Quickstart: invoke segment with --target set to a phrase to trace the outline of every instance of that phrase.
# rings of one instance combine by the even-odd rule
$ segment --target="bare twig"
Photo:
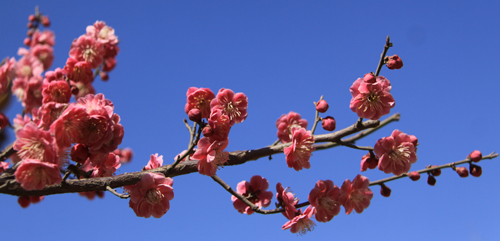
[[[117,192],[112,188],[108,186],[106,186],[106,190],[110,192],[118,197],[123,199],[127,199],[131,197],[130,196],[129,194],[121,194]]]
[[[392,43],[390,42],[390,38],[388,35],[386,39],[386,44],[384,45],[384,49],[381,55],[381,57],[375,73],[375,76],[378,76],[380,73],[381,69],[384,64],[384,60],[386,55],[389,48],[392,47]]]

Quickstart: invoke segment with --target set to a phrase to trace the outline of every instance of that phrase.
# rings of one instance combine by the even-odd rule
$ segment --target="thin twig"
[[[422,169],[414,172],[423,173],[430,172],[434,170],[442,169],[447,168],[452,168],[452,166],[466,163],[470,163],[472,160],[468,158],[467,159],[456,162],[446,164],[434,167]],[[387,178],[371,182],[370,181],[370,186],[379,185],[383,183],[399,179],[408,176],[408,172],[398,176],[394,176]],[[482,159],[492,159],[498,157],[498,153],[493,152],[487,156],[483,156]]]
[[[385,46],[384,44],[384,49],[381,55],[381,57],[378,64],[375,74],[375,76],[378,76],[380,73],[381,69],[384,64],[385,55],[386,55],[389,48],[392,47],[392,43],[390,42],[390,38],[391,37],[387,36]]]
[[[320,119],[319,116],[319,112],[320,111],[316,110],[314,122],[311,130],[311,133],[313,136],[316,129],[318,123]],[[323,96],[321,96],[319,101],[318,104],[322,99],[323,101]]]
[[[121,194],[117,192],[112,188],[108,186],[106,186],[106,190],[110,192],[120,198],[125,199],[126,199],[130,198],[130,194]]]
[[[337,144],[351,148],[361,150],[365,150],[372,151],[373,149],[373,147],[367,146],[357,146],[353,144],[340,141],[335,143],[337,143]]]

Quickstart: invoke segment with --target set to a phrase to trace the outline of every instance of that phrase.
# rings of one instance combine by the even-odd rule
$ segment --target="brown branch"
[[[19,196],[36,196],[91,191],[107,191],[106,187],[115,188],[135,184],[141,180],[143,175],[147,173],[161,173],[168,177],[173,177],[198,172],[197,167],[197,161],[186,161],[164,166],[155,169],[138,172],[127,173],[115,176],[109,177],[67,180],[62,184],[47,186],[41,190],[34,190],[28,191],[21,188],[20,184],[16,182],[9,183],[4,186],[8,180],[14,179],[14,172],[18,165],[7,170],[0,178],[0,193],[2,193]],[[268,146],[253,150],[229,152],[229,159],[225,165],[227,166],[238,165],[282,152],[290,143],[272,146]],[[372,128],[376,129],[380,125],[380,121],[374,120],[364,122],[359,125],[355,124],[337,132],[315,136],[316,142],[334,142],[342,139],[342,138],[367,129]],[[394,120],[396,114],[388,118]],[[199,128],[197,138],[198,140],[201,127]],[[357,139],[361,138],[367,135],[360,135]],[[7,173],[12,173],[9,175],[3,176]]]

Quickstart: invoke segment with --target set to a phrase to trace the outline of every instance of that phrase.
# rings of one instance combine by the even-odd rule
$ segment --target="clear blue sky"
[[[499,140],[498,71],[500,64],[499,4],[468,1],[247,1],[105,1],[46,1],[6,1],[0,7],[0,26],[0,58],[15,56],[25,37],[27,18],[37,4],[50,17],[56,37],[54,68],[63,66],[67,58],[71,41],[84,33],[86,26],[102,19],[114,28],[121,42],[117,66],[106,83],[97,80],[96,89],[112,101],[126,131],[121,147],[132,147],[135,155],[131,164],[123,165],[117,173],[138,171],[146,164],[151,154],[160,153],[168,164],[188,145],[189,136],[183,123],[186,92],[189,87],[209,87],[215,92],[222,87],[245,93],[249,97],[248,118],[231,129],[228,151],[260,148],[276,141],[275,121],[282,114],[295,110],[312,123],[314,116],[313,102],[322,95],[331,104],[327,114],[336,117],[338,129],[355,123],[357,116],[349,108],[349,88],[355,79],[375,70],[386,36],[390,35],[394,46],[388,54],[398,54],[404,61],[404,68],[395,72],[384,68],[381,74],[390,80],[396,104],[391,113],[401,112],[401,122],[390,124],[358,143],[373,146],[378,139],[397,129],[419,137],[418,160],[411,170],[421,169],[430,164],[442,164],[464,159],[475,148],[486,154],[500,150]],[[208,177],[194,174],[174,178],[175,197],[167,214],[160,219],[137,218],[127,202],[107,193],[104,199],[90,201],[75,194],[47,196],[43,202],[23,210],[17,203],[17,197],[0,195],[2,207],[2,237],[6,240],[52,240],[65,238],[74,240],[105,239],[133,240],[137,239],[248,240],[297,237],[280,227],[287,221],[282,215],[241,215],[232,206],[230,195]],[[317,223],[317,228],[299,239],[373,240],[495,240],[499,234],[498,159],[480,162],[484,172],[480,178],[460,178],[450,169],[445,169],[434,187],[427,186],[425,174],[418,183],[405,179],[386,184],[393,190],[391,198],[383,198],[375,186],[371,206],[361,214],[340,214],[328,223]],[[217,174],[232,186],[257,174],[268,179],[273,192],[276,182],[289,186],[303,202],[318,179],[332,179],[337,186],[360,173],[360,159],[364,152],[345,148],[314,152],[310,169],[297,172],[287,167],[283,155],[275,155],[272,161],[264,159],[240,166],[224,167]],[[376,169],[361,173],[374,181],[389,176]],[[12,117],[22,109],[16,101],[7,113]]]

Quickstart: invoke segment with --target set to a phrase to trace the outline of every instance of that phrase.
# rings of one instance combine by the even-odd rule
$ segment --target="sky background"
[[[322,94],[331,107],[325,115],[336,117],[338,130],[357,121],[357,115],[349,109],[350,95],[349,88],[356,79],[371,71],[375,71],[387,34],[394,44],[387,55],[399,54],[405,64],[401,70],[382,69],[381,74],[390,80],[396,104],[391,113],[401,112],[401,120],[383,128],[357,143],[364,146],[373,146],[378,139],[390,135],[395,128],[419,138],[418,159],[411,170],[419,170],[430,164],[438,165],[464,159],[473,150],[481,150],[484,155],[500,150],[499,97],[500,82],[497,78],[500,61],[499,4],[485,1],[182,1],[5,1],[0,6],[0,47],[0,58],[14,57],[26,36],[28,18],[38,4],[42,13],[49,15],[56,37],[55,60],[51,68],[64,67],[72,40],[84,34],[87,26],[101,19],[115,29],[121,47],[116,66],[107,83],[96,79],[95,88],[113,102],[126,132],[120,148],[131,147],[135,154],[132,162],[121,167],[116,174],[138,171],[147,163],[151,154],[158,153],[164,156],[165,164],[171,163],[175,155],[188,147],[189,135],[183,123],[187,88],[192,87],[210,87],[215,94],[222,87],[248,95],[248,118],[231,129],[228,151],[255,149],[271,144],[276,140],[275,121],[283,114],[295,110],[312,124],[315,112],[313,104]],[[301,237],[280,229],[287,220],[281,215],[240,215],[232,206],[230,195],[210,178],[196,173],[174,178],[175,197],[167,214],[159,219],[137,217],[127,202],[107,192],[104,198],[90,201],[76,194],[47,196],[43,202],[22,209],[14,196],[0,195],[3,236],[4,240],[107,239],[135,240],[159,238],[173,240],[188,238],[195,240],[255,240],[272,238],[358,240],[496,240],[500,234],[498,159],[479,162],[484,171],[481,177],[460,178],[452,169],[445,169],[434,187],[427,185],[425,174],[417,183],[406,178],[386,184],[393,190],[390,198],[381,197],[379,187],[373,187],[374,196],[369,207],[361,214],[344,215],[344,210],[329,223],[318,223],[315,230]],[[272,162],[265,158],[242,165],[223,168],[216,173],[235,189],[238,182],[259,174],[268,179],[273,193],[277,182],[290,187],[301,201],[305,201],[317,180],[331,179],[337,186],[360,173],[360,159],[366,152],[345,148],[315,152],[310,161],[312,168],[298,172],[286,166],[284,155],[274,155]],[[373,181],[390,176],[378,170],[370,170],[361,174]],[[6,113],[11,119],[22,110],[20,102],[14,101]],[[327,133],[319,127],[317,134]]]

